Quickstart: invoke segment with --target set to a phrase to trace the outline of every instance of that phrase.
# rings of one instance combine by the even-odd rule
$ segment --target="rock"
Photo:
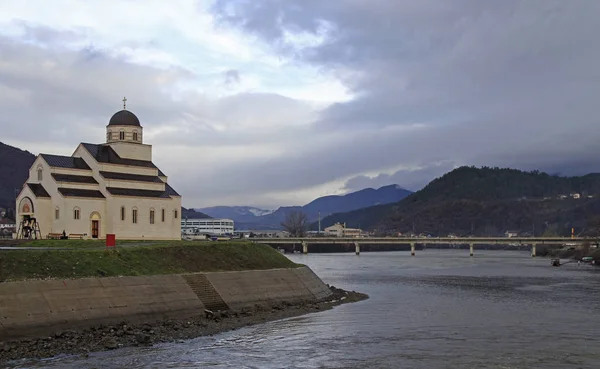
[[[141,344],[147,344],[151,342],[151,338],[149,335],[145,334],[139,334],[137,335],[136,336],[136,341]]]
[[[115,349],[118,347],[116,340],[110,337],[105,337],[101,342],[102,346],[105,348],[110,350]]]

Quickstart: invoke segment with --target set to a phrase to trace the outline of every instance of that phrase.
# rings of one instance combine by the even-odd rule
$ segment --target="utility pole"
[[[320,210],[318,213],[318,234],[320,237],[321,229],[321,221]]]

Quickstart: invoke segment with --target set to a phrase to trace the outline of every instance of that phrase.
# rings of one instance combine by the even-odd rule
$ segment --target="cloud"
[[[57,0],[57,5],[43,12],[36,11],[43,3],[8,1],[0,15],[0,123],[4,141],[34,152],[42,150],[68,154],[81,141],[102,142],[109,117],[120,108],[123,95],[144,126],[146,142],[153,143],[155,160],[190,207],[233,204],[275,206],[307,203],[316,196],[396,183],[414,190],[456,165],[484,165],[546,170],[568,174],[600,170],[595,154],[600,134],[597,128],[597,98],[600,94],[600,48],[594,36],[600,32],[600,3],[596,1],[512,0],[482,2],[475,0],[412,0],[336,1],[223,0],[205,1],[182,0],[171,8],[156,0],[123,2],[108,0],[101,6],[69,0]]]
[[[229,87],[233,85],[239,84],[241,81],[240,75],[238,71],[236,70],[231,69],[224,72],[224,81],[225,85]]]
[[[415,186],[440,173],[407,170],[389,176],[390,168],[437,168],[435,163],[446,161],[461,164],[509,166],[526,169],[540,168],[571,174],[600,170],[600,165],[592,160],[595,144],[600,138],[595,111],[600,90],[600,76],[597,72],[600,48],[593,38],[600,30],[600,3],[593,1],[564,2],[542,0],[487,2],[464,0],[450,3],[443,1],[358,1],[336,2],[305,1],[300,4],[270,0],[246,2],[218,0],[213,8],[220,22],[257,36],[284,57],[328,71],[338,77],[355,96],[352,100],[333,104],[322,112],[313,130],[321,134],[341,137],[327,147],[312,147],[301,155],[303,161],[311,163],[302,173],[319,173],[321,180],[359,173],[383,173],[369,177],[359,175],[347,183],[352,190],[371,182],[380,185],[403,180],[407,186]],[[327,25],[328,35],[322,42],[300,48],[286,41],[288,33],[322,35],[322,24]],[[301,167],[300,160],[287,160],[269,164],[283,171],[288,179],[293,175],[284,169]]]
[[[346,181],[344,186],[347,191],[351,192],[360,190],[366,188],[379,188],[386,185],[392,184],[396,184],[406,189],[416,191],[420,189],[430,182],[432,178],[436,178],[456,168],[455,164],[451,162],[437,162],[424,167],[405,169],[398,170],[390,174],[386,173],[380,173],[374,176],[362,175],[356,176],[351,178]]]

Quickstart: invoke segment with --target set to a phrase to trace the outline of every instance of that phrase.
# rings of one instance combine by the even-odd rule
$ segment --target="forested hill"
[[[577,232],[589,233],[595,226],[597,217],[600,212],[600,173],[576,177],[566,177],[551,175],[537,171],[527,172],[512,169],[460,167],[434,180],[421,190],[394,204],[366,208],[347,213],[335,214],[323,220],[322,225],[327,226],[337,222],[346,222],[348,226],[365,228],[391,234],[412,232],[439,235],[454,233],[461,235],[500,235],[507,230],[514,230],[526,233],[544,234],[565,234],[573,226]]]
[[[0,207],[14,207],[15,195],[15,191],[21,189],[24,182],[28,176],[29,170],[36,157],[31,153],[5,144],[0,141]]]

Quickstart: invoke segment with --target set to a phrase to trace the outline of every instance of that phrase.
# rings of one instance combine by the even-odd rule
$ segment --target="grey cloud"
[[[338,77],[356,97],[351,101],[335,104],[316,115],[307,103],[272,94],[246,93],[215,101],[201,95],[188,94],[175,101],[162,88],[165,84],[192,81],[198,77],[181,67],[164,70],[128,63],[127,59],[90,46],[77,52],[61,47],[60,37],[73,41],[73,35],[57,33],[45,41],[41,35],[28,36],[28,40],[0,39],[0,94],[0,125],[8,139],[23,139],[23,125],[37,133],[31,140],[69,142],[83,140],[98,141],[110,113],[119,109],[121,96],[128,95],[128,105],[140,118],[148,132],[156,132],[155,145],[206,148],[209,153],[216,149],[249,150],[244,159],[228,160],[210,154],[202,158],[162,158],[170,167],[163,168],[186,199],[186,206],[216,205],[223,199],[237,204],[267,202],[269,193],[299,190],[348,177],[347,189],[358,189],[361,184],[393,182],[414,189],[446,170],[445,164],[507,166],[572,174],[600,170],[595,159],[600,134],[597,128],[597,98],[600,94],[600,47],[594,36],[600,33],[600,1],[507,0],[503,1],[453,0],[297,1],[259,0],[247,1],[217,0],[213,9],[222,26],[234,26],[262,38],[287,59],[315,67]],[[303,48],[285,39],[286,32],[321,34],[325,26],[327,38],[319,45]],[[371,182],[359,175],[399,167],[423,169],[378,176]],[[270,150],[269,155],[251,155],[259,150]],[[89,129],[96,124],[102,127],[91,133]],[[43,42],[54,47],[38,47]]]
[[[600,46],[594,38],[600,31],[600,2],[592,0],[573,1],[531,0],[486,1],[470,0],[446,1],[442,0],[404,1],[395,0],[330,2],[317,1],[287,2],[268,0],[245,2],[217,0],[214,10],[221,22],[259,36],[272,45],[274,50],[297,62],[319,67],[339,77],[356,96],[353,100],[333,105],[324,111],[313,127],[315,134],[341,137],[327,147],[315,147],[296,153],[295,158],[282,158],[263,165],[286,179],[277,180],[281,187],[306,186],[312,181],[322,181],[395,166],[430,167],[441,160],[470,165],[510,166],[525,169],[539,169],[574,174],[600,170],[593,160],[595,143],[600,139],[597,123],[597,98],[600,94],[600,77],[597,66],[600,61]],[[318,24],[329,24],[330,35],[323,43],[313,47],[296,48],[286,42],[285,32],[318,33]],[[409,183],[422,183],[427,174],[409,172],[400,174]],[[267,183],[257,179],[256,188]]]
[[[382,173],[372,178],[364,175],[357,176],[350,179],[345,183],[345,189],[351,192],[360,190],[366,188],[378,188],[386,185],[395,184],[399,185],[404,188],[409,190],[416,191],[423,187],[434,178],[438,177],[457,167],[453,162],[439,162],[424,167],[413,169],[405,169],[399,170],[391,174]]]
[[[224,72],[224,81],[225,85],[230,86],[232,86],[240,83],[241,80],[239,72],[236,70],[231,69]]]

